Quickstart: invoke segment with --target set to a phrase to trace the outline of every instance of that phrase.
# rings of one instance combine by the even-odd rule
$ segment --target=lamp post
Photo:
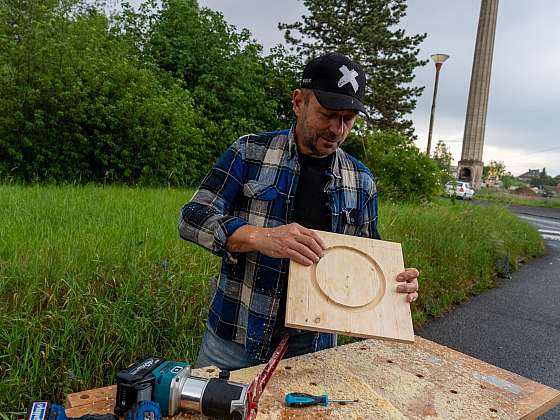
[[[431,141],[432,137],[433,123],[436,102],[436,98],[439,78],[439,73],[443,63],[450,57],[446,54],[432,54],[431,57],[435,64],[436,70],[435,81],[433,95],[430,118],[427,148],[426,152],[428,156],[430,155]]]

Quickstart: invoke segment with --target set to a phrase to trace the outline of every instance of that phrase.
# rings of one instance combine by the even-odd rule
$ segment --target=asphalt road
[[[433,320],[422,329],[415,331],[418,335],[543,384],[560,390],[560,209],[546,209],[516,206],[510,208],[522,218],[536,225],[546,242],[546,255],[531,261],[523,266],[508,279],[500,279],[496,288],[474,297],[468,302],[457,307],[444,316]],[[538,419],[560,419],[560,405]]]

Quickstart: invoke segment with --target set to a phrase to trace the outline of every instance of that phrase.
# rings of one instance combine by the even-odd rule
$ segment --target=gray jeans
[[[215,366],[222,370],[235,370],[263,363],[251,357],[245,350],[244,346],[238,343],[224,339],[216,335],[212,330],[207,327],[203,337],[195,367],[199,368],[207,366]],[[313,332],[288,328],[283,328],[274,333],[272,353],[284,334],[288,333],[290,337],[288,343],[288,348],[284,357],[287,358],[334,347],[336,346],[337,338],[336,334],[320,333]]]

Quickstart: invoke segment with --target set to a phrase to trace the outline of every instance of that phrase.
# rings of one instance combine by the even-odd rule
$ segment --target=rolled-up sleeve
[[[242,191],[244,172],[244,161],[241,150],[241,144],[239,140],[224,153],[202,182],[200,186],[191,199],[181,210],[178,223],[179,234],[181,238],[195,243],[209,250],[216,255],[224,257],[230,262],[236,262],[235,255],[227,250],[226,244],[229,237],[240,227],[248,223],[242,218],[229,214],[233,203]]]

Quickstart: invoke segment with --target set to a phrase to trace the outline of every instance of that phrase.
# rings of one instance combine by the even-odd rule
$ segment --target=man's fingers
[[[287,255],[289,259],[294,261],[300,264],[305,266],[309,266],[313,264],[313,261],[296,251],[292,249],[288,249],[287,251]]]
[[[406,281],[408,282],[418,278],[419,274],[419,271],[415,268],[407,268],[407,269],[399,274],[396,279],[398,282],[402,282]]]
[[[320,236],[315,232],[311,230],[307,230],[309,235],[314,239],[316,243],[320,246],[321,250],[323,250],[327,248],[327,246],[326,244]]]
[[[296,240],[305,246],[309,249],[320,259],[323,255],[323,249],[321,245],[316,241],[314,237],[310,235],[302,234],[297,237]]]
[[[294,251],[310,260],[311,260],[312,263],[316,263],[320,260],[320,256],[313,252],[314,251],[304,244],[296,241],[296,242],[290,244],[290,250]]]
[[[409,283],[407,283],[401,284],[397,286],[397,291],[403,293],[410,293],[417,292],[418,288],[418,284],[413,282]]]
[[[411,303],[417,300],[418,296],[418,293],[416,292],[412,293],[409,293],[407,296],[407,300],[410,304]]]
[[[412,303],[418,299],[418,293],[419,285],[418,281],[419,271],[414,268],[407,268],[402,272],[397,275],[396,281],[400,283],[396,288],[397,292],[402,293],[407,293],[407,302]]]

